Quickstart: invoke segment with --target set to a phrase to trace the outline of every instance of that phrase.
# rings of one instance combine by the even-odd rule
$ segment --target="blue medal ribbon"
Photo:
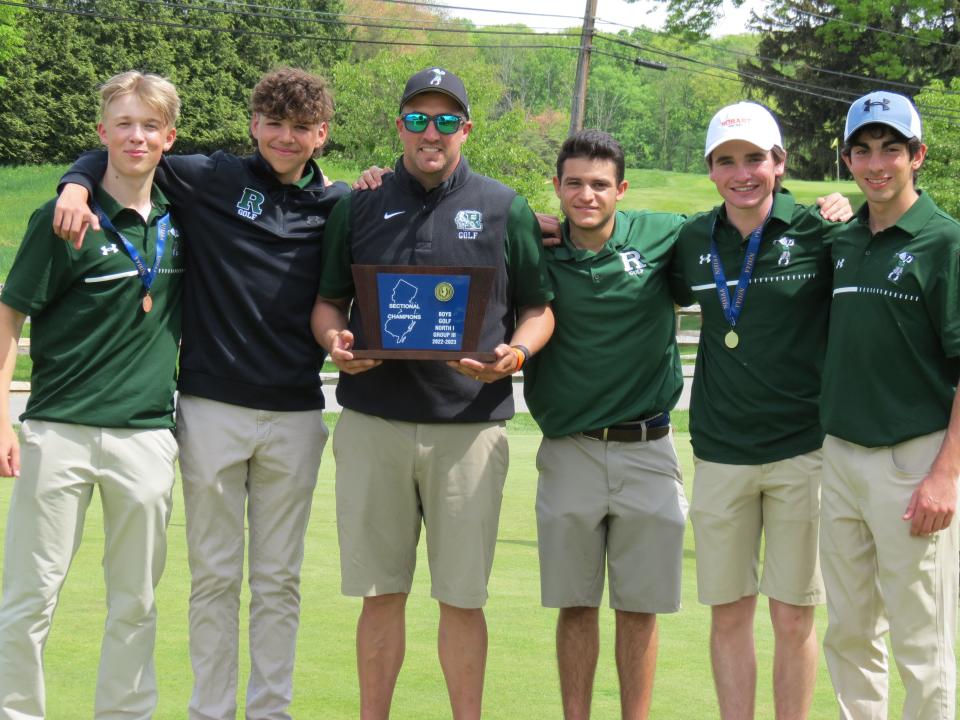
[[[115,234],[121,241],[128,255],[137,269],[138,276],[145,290],[145,294],[149,295],[151,287],[158,273],[164,250],[166,239],[170,226],[170,212],[166,213],[158,220],[157,229],[156,256],[152,268],[148,268],[143,260],[133,245],[121,232],[117,230],[101,207],[97,203],[93,203],[92,208],[98,217],[102,228]]]
[[[732,330],[738,321],[745,299],[746,292],[756,264],[763,231],[769,217],[769,213],[762,224],[750,232],[744,260],[736,290],[735,296],[731,299],[729,290],[716,243],[716,233],[719,210],[713,221],[710,240],[710,263],[722,311]]]

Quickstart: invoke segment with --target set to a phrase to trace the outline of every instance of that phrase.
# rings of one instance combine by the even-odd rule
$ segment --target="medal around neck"
[[[170,230],[170,213],[166,214],[157,221],[156,255],[152,267],[148,267],[136,249],[126,236],[117,229],[103,210],[98,204],[93,203],[92,207],[97,215],[104,230],[114,233],[122,244],[127,254],[136,268],[138,277],[141,282],[145,292],[140,304],[144,313],[149,313],[153,306],[153,302],[150,292],[153,282],[158,276],[167,236]]]
[[[739,336],[732,327],[724,337],[724,342],[727,348],[732,350],[738,346],[739,342]]]

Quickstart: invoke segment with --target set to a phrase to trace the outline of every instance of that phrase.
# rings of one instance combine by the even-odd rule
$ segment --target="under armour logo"
[[[703,254],[699,256],[699,264],[706,264],[710,263],[711,259],[711,255],[709,253],[707,254]]]
[[[100,251],[103,256],[107,256],[114,253],[118,253],[118,248],[116,244],[110,243],[112,244],[101,246]]]
[[[441,84],[443,76],[447,73],[445,71],[439,68],[432,68],[431,71],[434,75],[429,84],[432,86],[438,86]]]
[[[887,97],[881,100],[873,101],[867,99],[864,103],[863,112],[870,112],[871,107],[876,106],[880,106],[883,111],[888,111],[890,108],[890,100]]]
[[[835,269],[839,269],[843,268],[845,262],[845,258],[841,258],[836,261]]]

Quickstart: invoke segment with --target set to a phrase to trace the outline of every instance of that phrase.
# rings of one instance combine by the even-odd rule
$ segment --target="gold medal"
[[[149,293],[143,297],[141,305],[145,313],[149,313],[153,307],[153,303],[152,298]]]
[[[731,328],[725,336],[724,341],[727,348],[732,349],[736,348],[739,343],[739,338],[736,332]]]

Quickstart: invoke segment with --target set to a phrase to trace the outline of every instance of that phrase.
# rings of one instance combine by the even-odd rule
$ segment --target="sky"
[[[587,3],[583,0],[442,0],[442,4],[458,8],[482,8],[491,11],[451,9],[450,14],[455,17],[465,17],[480,26],[507,22],[524,24],[535,29],[546,31],[581,26]],[[607,32],[615,32],[621,28],[642,25],[655,29],[660,29],[664,15],[661,4],[645,0],[629,4],[621,0],[598,0],[597,13],[597,27]],[[751,7],[760,8],[765,4],[763,0],[749,0],[740,8],[734,9],[729,0],[725,0],[724,16],[711,34],[715,36],[744,32]],[[541,13],[568,17],[539,17],[535,15],[505,14],[505,11]],[[651,8],[656,11],[652,14],[648,13]]]

